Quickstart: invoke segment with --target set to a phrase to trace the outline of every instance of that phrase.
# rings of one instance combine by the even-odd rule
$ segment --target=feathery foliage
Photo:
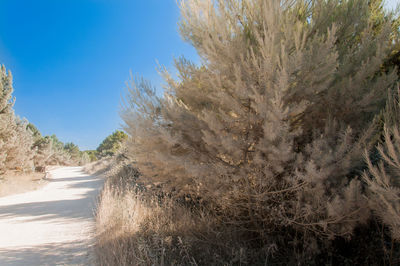
[[[364,173],[363,178],[368,185],[368,198],[371,208],[374,212],[384,223],[390,227],[393,238],[400,242],[400,122],[400,110],[399,95],[396,97],[392,96],[389,98],[384,118],[384,123],[383,142],[378,144],[377,148],[380,158],[377,163],[373,164],[368,153],[366,154],[366,158],[368,165],[368,170]]]
[[[372,14],[367,1],[361,0],[305,1],[255,0],[201,1],[181,1],[182,20],[180,25],[182,36],[195,47],[202,60],[202,66],[197,66],[184,59],[176,60],[176,66],[179,72],[179,80],[175,80],[164,70],[164,75],[167,85],[164,97],[158,97],[149,83],[144,81],[133,82],[127,97],[127,105],[122,116],[126,124],[125,130],[132,138],[128,141],[130,154],[147,180],[160,183],[178,195],[189,194],[203,202],[227,223],[255,233],[258,238],[274,241],[273,235],[279,238],[280,232],[294,229],[295,234],[315,235],[319,238],[341,236],[350,237],[355,226],[367,221],[369,214],[368,207],[361,193],[361,184],[357,177],[364,164],[363,151],[374,146],[376,124],[373,118],[384,108],[386,91],[392,88],[397,78],[395,68],[382,72],[381,67],[393,49],[390,39],[392,33],[391,14],[387,14],[377,29],[371,21]]]

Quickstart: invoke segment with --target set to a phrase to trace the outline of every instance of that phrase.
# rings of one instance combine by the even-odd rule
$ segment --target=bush
[[[284,248],[272,242],[250,240],[251,232],[244,232],[238,229],[236,225],[227,225],[207,209],[193,206],[193,199],[188,197],[174,198],[167,194],[159,193],[154,186],[143,187],[137,182],[140,174],[124,156],[117,156],[111,159],[97,161],[88,170],[104,172],[108,178],[101,194],[96,219],[97,237],[95,249],[98,265],[260,265],[354,265],[375,265],[387,262],[396,263],[395,258],[399,256],[400,246],[395,244],[390,245],[390,238],[387,238],[386,229],[382,230],[380,226],[373,221],[366,226],[357,228],[350,242],[342,238],[338,238],[328,243],[319,241],[314,243],[320,250],[320,255],[314,256],[303,249],[302,243],[294,244],[297,238],[287,239]],[[288,232],[284,230],[281,234],[287,236]]]
[[[144,81],[133,82],[127,97],[127,105],[122,116],[126,124],[125,130],[132,137],[127,144],[130,154],[147,181],[160,183],[177,196],[191,194],[228,225],[234,225],[240,230],[252,233],[252,238],[262,239],[270,243],[285,243],[285,235],[290,238],[297,236],[309,252],[318,252],[315,241],[338,236],[350,237],[355,227],[368,221],[369,209],[363,197],[359,174],[365,167],[363,153],[375,145],[378,124],[374,118],[383,109],[387,90],[392,89],[397,77],[395,70],[381,71],[381,67],[391,50],[391,21],[390,14],[381,24],[378,31],[370,21],[370,9],[367,2],[362,0],[346,1],[266,1],[258,0],[236,1],[181,1],[181,33],[197,50],[204,64],[198,67],[184,59],[178,60],[176,65],[181,80],[175,80],[165,71],[167,86],[164,97],[158,97],[150,84]]]

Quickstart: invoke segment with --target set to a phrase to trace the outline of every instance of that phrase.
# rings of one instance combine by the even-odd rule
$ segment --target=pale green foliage
[[[392,87],[397,76],[394,70],[380,74],[380,68],[391,49],[391,23],[383,21],[379,31],[374,30],[370,17],[368,4],[365,0],[343,1],[306,1],[250,0],[204,1],[188,0],[181,2],[181,30],[183,37],[195,47],[201,57],[203,65],[198,67],[183,59],[176,62],[180,80],[173,80],[168,73],[164,72],[167,83],[165,96],[160,98],[146,81],[133,83],[127,96],[127,106],[122,116],[127,125],[125,129],[131,137],[128,147],[131,155],[147,180],[160,182],[178,192],[197,195],[210,205],[231,224],[263,234],[277,232],[277,228],[289,226],[297,230],[329,237],[350,236],[354,227],[369,217],[368,209],[361,193],[361,183],[354,177],[363,165],[363,150],[370,147],[375,125],[371,122],[384,105],[386,90]]]
[[[12,83],[12,76],[10,72],[8,74],[4,66],[1,66],[1,80],[0,84],[1,92],[0,97],[1,95],[0,108],[0,114],[3,115],[8,114],[12,112],[12,108],[14,103],[14,99],[12,97],[13,90]],[[4,119],[1,120],[4,121]]]
[[[73,143],[71,142],[65,144],[63,150],[69,155],[71,159],[71,163],[75,164],[84,165],[90,162],[90,158],[88,154],[85,152],[80,151],[79,147]]]
[[[123,131],[117,130],[111,134],[104,139],[97,149],[97,156],[102,157],[107,156],[111,156],[115,154],[121,149],[122,145],[124,142],[128,137]]]
[[[84,151],[89,157],[89,161],[92,162],[93,162],[98,160],[97,155],[97,151],[95,150],[86,150]]]
[[[389,22],[392,29],[390,41],[393,47],[391,52],[388,58],[386,59],[382,69],[384,71],[390,70],[390,67],[397,66],[398,70],[398,74],[400,74],[400,14],[399,10],[395,11],[391,11],[391,16],[387,16],[385,12],[384,4],[384,0],[369,0],[370,11],[371,13],[370,18],[370,22],[373,26],[374,30],[378,33],[382,30],[382,26]]]
[[[13,90],[12,85],[12,77],[10,72],[8,75],[4,66],[2,66],[0,73],[0,133],[0,171],[4,171],[5,167],[5,163],[7,156],[7,152],[5,144],[7,136],[10,135],[11,130],[9,125],[12,124],[12,108],[14,100],[12,98],[12,94]]]
[[[27,126],[27,128],[32,134],[34,141],[37,141],[42,138],[42,134],[41,133],[37,128],[36,126],[31,123],[30,122]]]
[[[79,165],[85,165],[91,162],[91,159],[88,153],[84,152],[81,152],[81,157],[79,163]]]
[[[64,144],[64,150],[69,154],[70,154],[72,160],[77,161],[79,161],[80,153],[79,147],[73,143],[71,142]]]

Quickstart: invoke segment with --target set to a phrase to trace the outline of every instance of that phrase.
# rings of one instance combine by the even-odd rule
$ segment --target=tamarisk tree
[[[397,78],[396,69],[381,70],[381,66],[393,50],[391,14],[386,14],[387,19],[380,21],[379,30],[373,25],[368,0],[203,0],[185,0],[180,3],[182,18],[180,24],[181,34],[198,52],[202,64],[198,66],[183,58],[175,61],[180,78],[174,79],[167,71],[163,71],[166,84],[164,97],[158,97],[155,90],[146,80],[133,81],[126,96],[126,104],[122,114],[126,131],[131,137],[128,142],[130,152],[146,181],[163,183],[165,188],[180,194],[191,194],[201,199],[222,221],[263,237],[291,228],[295,231],[320,237],[351,236],[354,227],[368,219],[369,209],[361,193],[360,170],[365,169],[364,152],[375,145],[377,127],[374,118],[385,106],[387,91],[392,89]]]

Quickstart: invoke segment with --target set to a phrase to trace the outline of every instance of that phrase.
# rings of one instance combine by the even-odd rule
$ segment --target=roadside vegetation
[[[13,97],[12,74],[8,72],[4,66],[1,66],[0,73],[0,196],[4,196],[10,194],[23,192],[37,188],[46,183],[43,179],[45,175],[46,167],[58,165],[83,165],[93,160],[89,153],[80,151],[78,146],[72,143],[63,143],[58,139],[56,135],[48,136],[43,136],[37,128],[25,119],[21,119],[15,115],[13,107],[15,102],[15,97]]]
[[[92,164],[91,171],[103,171],[108,178],[97,210],[97,234],[96,252],[99,265],[395,265],[400,263],[400,113],[398,75],[400,58],[399,15],[384,11],[381,0],[295,0],[291,1],[271,0],[184,0],[180,2],[181,14],[180,30],[183,38],[196,49],[201,59],[201,64],[197,65],[183,58],[176,59],[177,79],[164,70],[165,86],[164,96],[160,96],[149,82],[139,79],[133,80],[126,96],[126,103],[122,113],[128,138],[114,158]]]
[[[103,159],[97,164],[101,165],[109,161],[112,156],[120,149],[122,144],[129,136],[122,131],[117,130],[107,137],[99,146],[96,150],[81,151],[77,145],[71,142],[65,144],[59,140],[56,135],[47,136],[43,136],[37,127],[25,119],[21,119],[15,115],[13,107],[15,102],[13,95],[12,77],[11,72],[7,72],[5,67],[1,65],[0,74],[0,184],[0,197],[12,194],[25,192],[39,188],[47,183],[45,179],[45,172],[49,170],[52,166],[57,166],[88,165],[88,170],[93,164],[88,164]]]
[[[22,173],[15,171],[9,171],[1,177],[0,182],[0,197],[27,192],[28,191],[36,190],[40,188],[48,183],[47,179],[45,179],[45,174],[41,172]]]

